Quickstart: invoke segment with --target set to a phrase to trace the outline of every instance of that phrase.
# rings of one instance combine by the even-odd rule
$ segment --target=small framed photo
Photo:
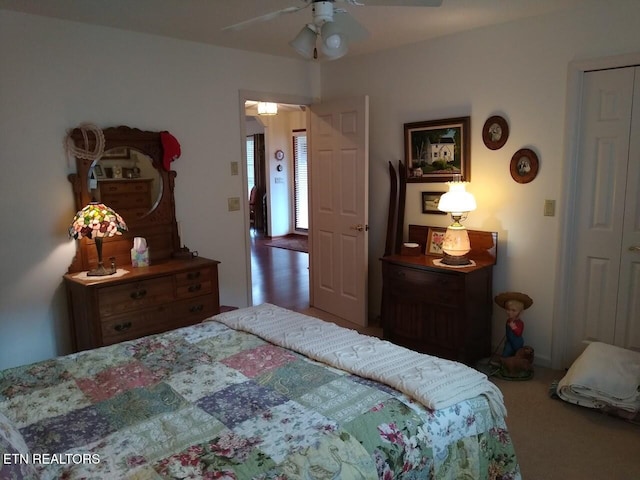
[[[482,134],[483,141],[487,148],[494,150],[502,148],[508,139],[509,135],[509,128],[508,124],[504,118],[496,115],[497,116],[492,116],[487,119],[483,127]]]
[[[444,254],[442,247],[446,231],[446,228],[430,227],[428,230],[425,254],[430,255],[443,256]]]
[[[407,182],[411,183],[432,182],[445,182],[458,179],[462,181],[470,181],[470,116],[464,117],[409,123],[404,124],[405,161],[407,170]]]
[[[538,157],[534,151],[528,148],[524,148],[517,151],[513,156],[510,163],[510,172],[514,181],[521,184],[525,184],[531,182],[537,176],[539,167],[539,161]]]
[[[105,177],[105,175],[101,165],[97,164],[92,168],[97,179],[101,179]]]
[[[422,192],[422,214],[439,214],[446,215],[446,212],[438,210],[438,206],[440,199],[444,192]]]

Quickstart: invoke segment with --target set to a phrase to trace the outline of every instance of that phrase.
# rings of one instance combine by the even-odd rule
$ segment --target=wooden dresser
[[[64,276],[70,308],[74,346],[76,351],[90,349],[194,324],[220,311],[217,261],[196,257],[191,259],[172,259],[145,267],[135,268],[126,264],[120,268],[128,271],[123,275],[115,277],[87,277],[81,273],[71,273]]]
[[[415,256],[393,254],[382,257],[383,293],[381,319],[385,339],[414,350],[472,365],[477,361],[491,354],[491,323],[493,303],[492,286],[492,271],[495,260],[497,234],[490,232],[469,231],[472,249],[469,255],[476,265],[456,268],[436,265],[440,257],[420,254]],[[428,227],[409,225],[409,242],[420,243],[423,252]]]
[[[113,179],[101,180],[98,182],[100,194],[100,201],[112,208],[128,221],[140,218],[146,214],[151,210],[152,204],[151,184],[154,179],[148,178],[141,178],[139,179]]]
[[[82,238],[76,242],[76,254],[63,280],[67,290],[72,342],[76,351],[90,349],[194,324],[220,312],[218,276],[218,261],[196,256],[184,247],[179,236],[176,217],[174,192],[176,172],[164,168],[164,147],[161,138],[163,132],[141,130],[124,126],[104,128],[104,151],[98,161],[91,160],[89,154],[76,157],[76,173],[69,175],[77,210],[98,199],[122,215],[129,229],[121,235],[105,238],[102,247],[102,257],[107,276],[86,276],[87,272],[95,269],[98,262],[97,246],[94,238]],[[101,177],[99,163],[102,159],[118,158],[128,162],[134,156],[144,178],[102,179],[96,183],[88,180]],[[149,251],[149,267],[133,267],[131,263],[131,251],[136,237],[145,238]],[[77,128],[71,132],[71,137],[79,151],[95,152],[96,138]],[[112,263],[118,271],[112,275]]]

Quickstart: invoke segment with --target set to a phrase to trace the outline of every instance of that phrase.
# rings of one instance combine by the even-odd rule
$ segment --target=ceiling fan
[[[329,59],[336,59],[345,55],[348,50],[348,43],[362,40],[369,35],[366,29],[361,25],[344,9],[335,7],[335,3],[343,3],[355,6],[385,6],[436,7],[441,5],[443,0],[300,0],[304,5],[287,7],[267,14],[225,27],[223,30],[240,30],[258,22],[268,21],[276,18],[281,15],[294,13],[312,6],[312,21],[304,26],[293,40],[289,43],[299,54],[308,59],[317,58],[317,51],[316,44],[318,37],[321,39],[320,50]]]

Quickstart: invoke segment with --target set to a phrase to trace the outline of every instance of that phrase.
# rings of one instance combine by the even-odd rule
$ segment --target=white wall
[[[103,127],[127,125],[149,130],[168,130],[181,142],[182,156],[171,165],[176,172],[176,207],[183,243],[203,256],[220,260],[220,292],[222,304],[247,305],[247,275],[245,243],[248,221],[241,212],[227,212],[227,198],[245,195],[241,176],[230,176],[230,161],[243,161],[239,90],[278,92],[309,98],[318,97],[319,66],[308,62],[250,53],[0,10],[0,168],[0,214],[2,219],[0,261],[0,369],[69,352],[70,345],[66,300],[62,279],[75,253],[75,243],[67,237],[67,227],[75,211],[70,183],[66,179],[76,166],[64,156],[63,141],[66,131],[88,121]]]
[[[384,249],[389,187],[388,162],[403,159],[403,123],[470,115],[471,119],[471,182],[468,189],[477,197],[478,209],[470,213],[466,222],[468,228],[495,231],[499,234],[498,262],[494,270],[494,293],[510,290],[524,291],[533,298],[534,304],[525,314],[525,342],[535,347],[537,364],[550,363],[553,321],[565,321],[553,318],[560,234],[559,215],[562,211],[564,143],[573,139],[564,137],[568,64],[574,60],[640,51],[640,2],[619,0],[601,3],[601,7],[581,8],[572,12],[541,17],[460,34],[378,54],[343,59],[322,65],[322,99],[365,94],[370,95],[370,312],[379,314],[381,285],[379,258]],[[421,214],[420,191],[446,190],[446,184],[408,184],[406,223],[447,226],[449,219],[443,216]],[[540,170],[536,179],[525,185],[514,183],[509,172],[510,159],[517,149],[531,147],[540,157]],[[498,151],[487,150],[482,141],[481,130],[486,119],[493,114],[503,114],[510,126],[510,136],[506,145]],[[496,305],[493,322],[493,340],[496,345],[504,333],[505,313]],[[556,199],[557,213],[556,217],[543,217],[544,199]]]

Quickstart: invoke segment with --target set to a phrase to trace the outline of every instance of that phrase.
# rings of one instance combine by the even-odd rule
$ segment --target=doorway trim
[[[251,251],[250,224],[248,211],[249,207],[248,192],[247,184],[246,149],[245,102],[250,100],[271,102],[298,105],[304,105],[308,106],[320,100],[307,96],[303,96],[281,93],[247,90],[241,89],[239,92],[240,146],[240,152],[242,161],[240,161],[240,171],[242,187],[242,209],[245,238],[245,252],[247,305],[253,305],[252,286]],[[267,177],[266,188],[267,194],[269,191],[270,179]],[[311,252],[309,252],[310,257],[309,260],[311,263]]]
[[[577,172],[579,166],[577,137],[581,124],[581,99],[583,91],[584,74],[589,71],[627,67],[640,65],[640,53],[627,54],[572,62],[568,66],[566,105],[564,158],[563,175],[563,192],[562,201],[565,206],[560,216],[561,233],[559,241],[558,258],[556,273],[556,293],[554,301],[554,319],[552,329],[551,367],[555,369],[561,369],[569,367],[565,363],[569,308],[567,290],[572,287],[568,285],[573,258],[574,228],[576,205],[576,193],[578,189]]]

